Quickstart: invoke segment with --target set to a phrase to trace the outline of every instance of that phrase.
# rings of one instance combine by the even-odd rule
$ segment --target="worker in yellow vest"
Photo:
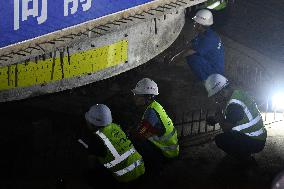
[[[121,128],[120,126],[112,122],[112,117],[110,109],[106,105],[102,104],[98,104],[91,107],[89,111],[85,115],[85,117],[88,127],[92,134],[85,140],[80,139],[79,142],[84,145],[85,148],[87,148],[90,155],[94,155],[98,161],[105,169],[109,173],[120,183],[128,183],[132,181],[136,180],[144,174],[145,170],[144,166],[144,162],[141,155],[137,152],[132,143]],[[103,176],[100,178],[92,178],[98,182],[105,179]],[[111,181],[108,177],[107,183]]]
[[[207,9],[219,11],[225,8],[226,8],[227,4],[228,4],[228,0],[209,0],[204,3],[204,7],[202,8],[207,8]]]
[[[231,17],[231,13],[235,2],[234,0],[207,0],[202,7],[199,8],[203,9],[205,8],[211,11],[214,16],[215,24],[213,25],[213,29],[219,30],[219,32],[222,27],[226,26],[229,21]]]
[[[215,137],[215,142],[218,147],[228,154],[233,156],[238,159],[248,162],[253,159],[252,154],[262,151],[265,145],[267,136],[267,132],[264,126],[262,118],[257,106],[252,97],[246,92],[242,90],[233,89],[229,84],[227,79],[223,76],[219,74],[213,74],[208,77],[205,83],[206,88],[208,93],[208,97],[214,97],[216,102],[218,106],[216,115],[207,119],[208,125],[212,125],[219,123],[223,131],[223,132]]]
[[[169,117],[164,109],[155,99],[158,94],[158,87],[156,83],[152,80],[148,78],[144,78],[138,82],[136,86],[132,91],[134,95],[134,98],[136,106],[146,109],[143,115],[139,126],[135,130],[136,138],[143,139],[138,142],[140,147],[139,152],[141,151],[143,157],[147,166],[147,160],[151,166],[159,165],[160,161],[166,161],[178,157],[179,153],[179,146],[178,142],[177,133],[172,121]]]

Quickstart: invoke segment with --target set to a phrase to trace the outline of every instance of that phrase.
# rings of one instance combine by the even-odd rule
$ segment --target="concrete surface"
[[[21,71],[16,67],[15,71],[7,74],[3,70],[3,74],[7,78],[1,77],[1,82],[9,84],[8,86],[4,85],[3,90],[0,90],[0,102],[23,99],[48,93],[52,93],[81,86],[111,77],[134,68],[150,60],[168,48],[176,39],[184,25],[184,9],[177,9],[174,13],[161,16],[153,19],[147,20],[138,24],[98,37],[86,37],[74,44],[57,50],[52,53],[46,53],[46,57],[31,59],[27,62],[16,62],[21,65]],[[114,48],[101,50],[101,53],[96,54],[84,53],[94,49],[98,51],[98,48],[117,43],[117,41],[127,40],[126,54],[121,53],[123,57],[128,57],[123,61],[121,60],[114,64],[118,57],[114,56],[120,52]],[[88,65],[92,64],[92,67],[102,67],[98,70],[89,70],[82,72],[86,68],[75,65],[79,62],[84,65]],[[23,79],[30,79],[31,82],[22,86],[18,83],[23,83]],[[53,72],[58,73],[63,72],[62,77],[53,77]],[[39,83],[35,75],[39,78],[49,78]],[[78,74],[67,77],[69,72]],[[36,66],[36,68],[31,71],[31,65]],[[113,66],[104,67],[106,63]],[[98,60],[94,63],[95,55]],[[107,58],[104,58],[105,53]],[[37,62],[40,66],[37,67]],[[51,62],[54,62],[52,67]],[[14,82],[9,81],[14,79]],[[120,49],[123,47],[116,47]],[[107,61],[101,61],[105,59]],[[7,70],[11,68],[9,66]],[[89,58],[93,56],[94,58]]]

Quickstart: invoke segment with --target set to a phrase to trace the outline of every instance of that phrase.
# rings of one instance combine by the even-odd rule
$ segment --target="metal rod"
[[[155,9],[150,9],[153,10],[160,12],[165,12],[161,10],[158,10],[157,8]]]
[[[127,22],[119,20],[114,21],[116,22],[123,23],[127,23]],[[106,29],[105,31],[107,31]]]
[[[184,124],[182,124],[182,128],[181,135],[182,137],[185,136],[184,131]],[[182,121],[183,123],[185,120],[185,116],[183,112]]]
[[[104,31],[108,31],[108,30],[98,27],[94,27],[96,28]],[[117,22],[118,22],[118,21],[117,20]]]
[[[156,15],[152,13],[151,14],[148,10],[147,13],[145,10],[145,13],[151,15]]]
[[[169,4],[165,4],[165,6],[169,6],[173,8],[176,8],[176,6]]]
[[[135,16],[128,16],[130,17],[140,19],[146,19],[144,18],[143,18]]]
[[[184,4],[187,5],[187,3],[183,1],[180,0],[176,1]]]
[[[201,108],[199,114],[199,118],[198,131],[198,135],[201,131],[201,125],[202,113],[202,109]]]
[[[208,130],[208,125],[206,120],[207,120],[209,112],[209,110],[206,111],[205,120],[205,132],[209,131]]]
[[[191,126],[191,135],[193,132],[193,127],[194,121],[193,123],[194,119],[194,113],[193,111],[191,117],[192,117],[191,121],[192,119]]]

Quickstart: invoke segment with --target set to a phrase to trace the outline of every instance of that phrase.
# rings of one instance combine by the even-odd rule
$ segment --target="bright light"
[[[272,104],[273,110],[284,110],[284,93],[276,93],[276,94],[272,96]]]

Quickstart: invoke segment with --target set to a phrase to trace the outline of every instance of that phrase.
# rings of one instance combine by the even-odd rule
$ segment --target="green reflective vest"
[[[227,104],[227,108],[229,104],[236,104],[240,105],[243,109],[244,113],[244,117],[241,121],[237,122],[237,125],[232,128],[232,130],[241,132],[254,139],[261,140],[266,140],[267,134],[267,132],[264,126],[263,121],[261,117],[260,111],[258,109],[256,104],[252,98],[251,96],[250,96],[246,93],[240,90],[235,90],[232,95],[231,98]],[[225,110],[225,116],[226,114],[226,108]]]
[[[215,11],[221,10],[225,8],[226,8],[227,4],[227,0],[208,0],[210,1],[206,1],[203,8],[207,8],[213,10],[217,10]]]
[[[179,148],[177,136],[177,132],[174,126],[172,121],[168,116],[164,109],[163,108],[158,102],[154,101],[147,107],[146,112],[148,108],[152,108],[153,109],[157,112],[162,123],[165,129],[165,131],[164,135],[160,137],[156,136],[154,136],[147,139],[149,140],[160,149],[165,157],[172,158],[177,157],[179,153]]]
[[[145,171],[144,164],[142,157],[136,150],[131,142],[126,135],[118,125],[112,123],[98,130],[95,134],[99,136],[104,143],[107,149],[107,153],[106,157],[98,157],[100,163],[104,165],[108,169],[112,172],[113,176],[120,182],[128,182],[133,180],[144,174]]]

